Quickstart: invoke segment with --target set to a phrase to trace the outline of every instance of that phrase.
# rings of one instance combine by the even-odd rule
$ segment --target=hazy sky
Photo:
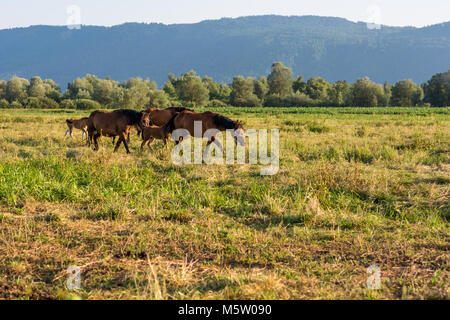
[[[353,21],[366,21],[395,26],[413,25],[419,27],[446,21],[450,21],[450,0],[317,0],[183,0],[46,0],[0,0],[0,29],[41,24],[52,25],[66,25],[69,21],[89,25],[114,25],[126,22],[192,23],[207,19],[216,19],[224,17],[236,17],[250,15],[270,14],[291,15],[314,15],[343,17]],[[67,10],[72,5],[76,5],[75,10]]]

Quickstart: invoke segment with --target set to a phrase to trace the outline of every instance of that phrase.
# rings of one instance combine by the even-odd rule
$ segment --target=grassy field
[[[66,118],[86,115],[90,113],[59,110],[0,110],[0,298],[29,299],[449,299],[450,262],[449,201],[450,171],[450,109],[384,108],[317,108],[261,109],[230,108],[220,110],[224,115],[243,121],[246,128],[280,128],[280,172],[272,177],[260,177],[258,165],[230,166],[173,165],[162,143],[155,143],[153,152],[139,150],[140,140],[132,133],[131,155],[126,155],[123,147],[114,155],[110,138],[100,140],[100,152],[93,152],[81,142],[81,132],[75,131],[75,139],[63,139]],[[66,269],[73,265],[81,267],[81,290],[68,291]],[[381,271],[381,290],[367,289],[367,267],[378,265]]]

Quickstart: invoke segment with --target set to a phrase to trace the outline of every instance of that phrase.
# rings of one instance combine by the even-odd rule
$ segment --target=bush
[[[69,99],[64,99],[66,100],[62,100],[60,104],[60,108],[65,109],[75,109],[76,107],[76,105],[74,101]]]
[[[40,109],[55,109],[59,108],[59,104],[55,101],[54,100],[47,97],[28,97],[28,98],[24,100],[23,105],[25,108]]]
[[[101,107],[99,103],[95,101],[88,99],[79,99],[75,101],[76,105],[76,109],[82,110],[99,109]]]
[[[8,108],[9,106],[9,102],[5,99],[0,99],[0,108]]]
[[[49,109],[57,109],[59,108],[59,104],[54,100],[50,98],[46,97],[39,97],[38,99],[40,100],[42,107],[42,108]]]
[[[23,105],[25,108],[29,108],[38,109],[42,107],[41,101],[36,97],[30,97],[26,99],[25,99],[23,103]]]
[[[17,101],[14,101],[9,104],[9,108],[23,108],[23,105]]]
[[[296,93],[286,96],[287,97],[282,97],[278,95],[269,95],[266,99],[265,106],[270,107],[300,107],[315,106],[319,104],[318,101],[311,98],[305,94],[301,93]]]
[[[302,107],[315,106],[319,104],[318,101],[311,98],[305,94],[301,93],[296,93],[291,95],[290,95],[285,98],[285,102],[286,106],[293,107]]]
[[[212,108],[223,108],[228,106],[227,104],[219,100],[215,99],[211,100],[207,105],[207,107]]]

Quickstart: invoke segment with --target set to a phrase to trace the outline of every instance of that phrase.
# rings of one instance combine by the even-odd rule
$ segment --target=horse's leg
[[[92,130],[88,129],[88,136],[87,143],[88,147],[91,147],[92,143],[93,145],[94,139],[94,134],[95,130],[91,129]]]
[[[144,140],[141,145],[141,151],[143,151],[144,146],[145,146],[148,141],[149,140]]]
[[[65,134],[64,137],[65,138],[69,132],[69,129],[68,128]]]
[[[98,133],[96,133],[93,138],[94,138],[94,150],[97,151],[99,150],[98,142],[98,138],[102,135]]]
[[[127,143],[130,144],[130,133],[128,133],[127,139]]]
[[[127,141],[126,142],[126,137],[125,133],[121,133],[120,136],[119,136],[123,143],[127,152],[128,155],[130,153]],[[115,150],[117,150],[117,145],[116,148]]]
[[[112,138],[112,143],[114,146],[115,142],[116,137],[114,135]]]
[[[73,140],[73,128],[71,128],[70,131],[70,136]]]
[[[211,142],[213,142],[218,146],[222,153],[223,153],[223,147],[220,142],[215,139],[215,137],[213,137],[213,141]]]
[[[114,152],[117,152],[118,149],[123,140],[122,136],[119,136],[119,138],[116,145],[114,149]]]
[[[88,135],[87,144],[89,148],[92,144],[93,142],[93,132],[88,132]]]
[[[152,146],[151,146],[154,141],[154,139],[152,136],[149,140],[148,145],[149,149],[152,150]]]

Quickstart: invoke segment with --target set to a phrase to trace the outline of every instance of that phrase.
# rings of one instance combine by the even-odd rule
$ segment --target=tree
[[[174,100],[178,100],[178,97],[174,86],[171,81],[166,81],[163,89],[166,94],[168,95],[169,99]]]
[[[113,81],[104,79],[106,80],[98,80],[93,84],[94,90],[92,97],[95,101],[99,102],[102,105],[109,106],[112,102],[112,93],[114,84]]]
[[[421,103],[423,99],[424,95],[423,90],[420,86],[416,85],[412,80],[401,80],[392,86],[391,93],[392,91],[391,105],[396,106],[404,106],[402,107],[411,106],[415,106]]]
[[[20,102],[24,101],[27,97],[27,89],[29,85],[29,84],[28,80],[16,77],[11,78],[7,83],[6,90],[6,98],[10,103],[14,101]]]
[[[306,85],[306,93],[310,98],[324,102],[328,99],[328,95],[327,91],[330,86],[328,82],[323,79],[319,77],[314,77],[309,79]]]
[[[357,80],[352,86],[349,93],[349,101],[352,106],[369,107],[383,106],[387,105],[387,100],[385,95],[383,86],[375,83],[371,81],[367,76],[365,78]]]
[[[233,78],[232,87],[232,91],[230,97],[230,101],[232,105],[237,106],[248,106],[246,107],[260,106],[261,102],[258,98],[254,93],[255,89],[255,79],[250,77],[249,78],[245,78],[241,76],[237,76]]]
[[[164,108],[168,106],[170,102],[169,103],[169,98],[165,91],[161,90],[151,90],[149,94],[149,101],[147,105],[149,107],[153,107]]]
[[[60,88],[54,81],[50,79],[47,79],[43,81],[43,82],[45,89],[45,96],[51,99],[56,101],[60,101],[61,97],[61,92]]]
[[[148,79],[144,81],[142,78],[131,78],[125,82],[124,86],[126,90],[125,91],[124,101],[126,105],[133,109],[143,109],[149,102],[149,95],[151,91],[156,89],[156,85],[149,80]]]
[[[298,93],[297,92],[301,93],[306,94],[306,84],[304,81],[304,77],[302,76],[298,76],[296,80],[293,83],[293,89],[294,93]]]
[[[450,70],[445,73],[439,73],[435,75],[424,85],[425,101],[430,103],[434,106],[450,106]]]
[[[392,89],[390,85],[389,85],[387,81],[386,80],[383,87],[384,91],[384,92],[386,99],[386,105],[390,105],[391,101],[392,93]]]
[[[327,92],[328,98],[328,102],[332,105],[339,106],[341,106],[346,105],[345,104],[348,99],[348,97],[350,90],[351,85],[346,82],[348,81],[338,81],[332,85],[328,87]]]
[[[280,62],[277,62],[272,65],[272,73],[268,76],[269,92],[272,96],[274,94],[283,97],[288,95],[292,92],[293,76],[292,70],[290,68],[286,67]]]
[[[262,76],[258,78],[254,85],[255,87],[254,89],[256,96],[260,99],[262,103],[265,101],[266,97],[269,92],[269,85],[267,80],[265,76]]]
[[[65,98],[74,99],[90,99],[92,95],[94,92],[94,88],[92,84],[86,78],[78,78],[68,84],[67,90],[65,91],[64,96]]]
[[[205,86],[200,77],[196,75],[195,71],[192,70],[187,73],[182,75],[180,79],[176,79],[175,83],[176,83],[175,87],[177,94],[181,101],[194,104],[194,106],[204,106],[208,103],[209,99],[209,90]]]
[[[46,87],[45,89],[44,83],[40,77],[32,77],[30,81],[30,84],[28,88],[28,96],[31,97],[44,97],[46,92]]]
[[[0,80],[0,99],[6,99],[6,95],[7,81],[3,80]]]
[[[210,100],[217,99],[219,99],[218,98],[220,94],[220,87],[218,83],[216,82],[211,78],[205,75],[202,81],[205,87],[208,89],[209,93],[209,98]]]
[[[125,95],[126,94],[126,90],[124,86],[125,85],[118,85],[113,87],[111,94],[111,107],[117,108],[121,108],[125,107],[127,103]]]

